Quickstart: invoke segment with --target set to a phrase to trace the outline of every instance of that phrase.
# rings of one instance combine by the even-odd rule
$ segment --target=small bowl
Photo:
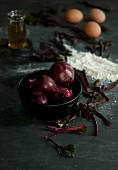
[[[35,105],[33,104],[28,100],[29,96],[26,84],[26,81],[30,78],[34,78],[40,75],[44,74],[48,74],[49,71],[47,70],[40,70],[31,73],[23,77],[19,82],[17,87],[19,96],[21,100],[21,102],[26,112],[32,116],[32,117],[37,118],[42,120],[51,121],[55,121],[62,118],[66,117],[72,113],[73,113],[74,110],[78,101],[82,90],[82,86],[80,80],[75,76],[74,82],[72,86],[73,93],[74,95],[73,99],[67,102],[59,104],[53,104],[55,105],[50,104],[44,105]]]

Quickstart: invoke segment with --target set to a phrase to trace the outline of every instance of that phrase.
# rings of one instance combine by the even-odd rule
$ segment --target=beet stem
[[[80,131],[85,128],[86,128],[86,125],[84,123],[80,123],[79,125],[71,127],[59,128],[58,128],[54,126],[48,126],[46,127],[52,130],[57,132],[55,132],[46,136],[45,135],[45,139],[48,139],[52,137],[61,133],[65,133],[66,132],[71,131],[75,132]]]
[[[93,115],[93,121],[95,125],[95,136],[98,136],[98,125],[97,121]]]
[[[61,129],[51,134],[45,136],[45,139],[48,139],[61,133],[67,132],[66,131],[66,129],[62,128]]]
[[[106,126],[110,126],[112,123],[106,119],[103,115],[94,109],[92,110],[93,112],[94,113],[99,117],[102,119]]]
[[[98,101],[94,100],[93,102],[94,106],[96,106],[102,103],[106,102],[106,99],[102,99],[104,100]]]
[[[86,82],[87,87],[91,87],[90,86],[86,73],[86,72],[87,71],[83,70],[83,75]]]
[[[118,85],[118,80],[112,84],[108,86],[104,86],[104,85],[100,88],[104,91],[107,90],[111,90],[112,89]]]
[[[105,94],[105,93],[101,91],[100,94],[104,97],[106,101],[109,101],[109,99]]]
[[[59,145],[51,139],[49,137],[47,140],[54,144],[56,147],[63,147]]]
[[[66,125],[76,120],[78,116],[75,114],[74,116],[68,119],[67,118]]]
[[[77,70],[76,73],[76,74],[81,81],[83,85],[84,90],[87,91],[88,91],[87,87],[88,89],[87,85],[82,76]]]

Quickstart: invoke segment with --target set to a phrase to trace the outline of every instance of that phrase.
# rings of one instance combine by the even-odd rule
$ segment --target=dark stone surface
[[[94,130],[92,123],[86,122],[88,127],[88,132],[84,135],[62,134],[54,137],[55,141],[60,144],[65,145],[72,143],[76,146],[76,154],[74,158],[64,158],[59,156],[54,148],[50,144],[45,141],[43,137],[49,133],[49,132],[42,130],[46,127],[44,121],[34,120],[27,116],[26,116],[21,104],[17,91],[17,84],[21,77],[34,70],[49,68],[52,63],[42,63],[30,60],[31,50],[28,48],[18,51],[15,55],[8,56],[0,55],[0,125],[0,170],[73,170],[79,169],[82,170],[118,170],[118,127],[118,86],[111,91],[106,93],[111,100],[99,107],[99,111],[107,118],[113,122],[112,126],[108,127],[104,126],[103,122],[98,118],[97,118],[99,126],[99,135],[96,137],[92,135]],[[57,1],[49,0],[26,0],[22,1],[8,0],[1,0],[0,8],[0,37],[7,38],[7,14],[10,10],[19,9],[28,12],[36,12],[48,5],[54,8],[58,11],[58,15],[53,18],[63,21],[63,10],[68,7],[77,7],[83,10],[86,18],[89,8],[82,5],[79,5],[77,0],[70,0],[66,1],[62,0]],[[111,13],[107,13],[107,19],[104,25],[111,27],[111,31],[106,34],[102,35],[104,39],[111,40],[113,41],[113,46],[108,50],[112,55],[112,60],[118,64],[117,53],[118,55],[118,22],[117,18],[118,14],[118,4],[117,0],[108,1],[100,0],[97,3],[103,6],[113,6],[113,9]],[[27,38],[32,40],[34,48],[39,48],[39,41],[49,44],[54,35],[54,31],[69,31],[68,29],[57,27],[45,27],[41,25],[33,26],[27,26]],[[83,43],[77,48],[83,49]],[[76,122],[86,121],[80,119]],[[79,101],[83,101],[82,97]]]

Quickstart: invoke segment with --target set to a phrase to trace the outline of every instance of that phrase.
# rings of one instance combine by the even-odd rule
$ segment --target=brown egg
[[[72,23],[79,23],[81,20],[82,22],[82,20],[84,16],[82,12],[80,10],[76,9],[70,9],[68,10],[67,10],[64,16],[64,18],[65,18],[67,22]]]
[[[97,22],[98,23],[102,23],[106,20],[106,16],[104,12],[101,10],[97,8],[94,8],[90,10],[89,13],[89,18],[92,20]]]
[[[84,32],[87,33],[85,34],[91,37],[96,38],[100,36],[101,34],[101,28],[99,24],[93,21],[90,21],[86,23],[84,28]]]

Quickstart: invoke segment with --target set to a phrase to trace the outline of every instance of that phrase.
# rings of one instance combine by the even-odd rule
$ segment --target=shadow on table
[[[24,125],[40,125],[38,124],[42,125],[46,123],[47,122],[45,122],[41,120],[35,119],[25,113],[25,111],[21,108],[16,107],[12,106],[7,107],[9,108],[1,108],[0,111],[0,126],[5,126],[3,125],[7,126]]]

